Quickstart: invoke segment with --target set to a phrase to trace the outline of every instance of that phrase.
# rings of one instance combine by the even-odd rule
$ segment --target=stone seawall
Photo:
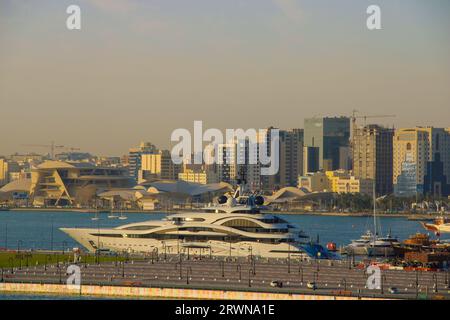
[[[63,296],[74,295],[100,296],[109,297],[125,297],[169,299],[203,299],[226,300],[355,300],[359,298],[355,297],[333,296],[327,296],[304,294],[271,293],[259,292],[232,291],[177,288],[150,288],[138,287],[116,286],[103,286],[83,285],[79,288],[75,289],[69,287],[65,285],[53,284],[13,283],[0,283],[0,292],[7,293],[46,294],[54,294]],[[365,300],[370,298],[360,298]]]

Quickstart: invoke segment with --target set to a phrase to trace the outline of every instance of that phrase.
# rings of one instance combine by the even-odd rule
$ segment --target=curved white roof
[[[169,193],[180,194],[188,196],[196,196],[212,192],[225,191],[229,191],[233,190],[231,185],[223,182],[210,184],[201,184],[188,182],[179,180],[180,181],[172,180],[162,180],[143,184],[147,187],[148,192],[153,193],[156,191]]]
[[[93,168],[96,166],[92,163],[84,162],[71,162],[61,161],[49,160],[37,165],[37,169],[53,169],[74,168]]]
[[[8,193],[11,192],[30,192],[31,186],[31,179],[18,179],[20,180],[15,180],[7,184],[1,188],[0,187],[0,192]]]

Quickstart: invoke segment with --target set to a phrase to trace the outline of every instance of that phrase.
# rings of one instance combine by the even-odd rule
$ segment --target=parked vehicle
[[[282,288],[283,284],[281,281],[272,281],[270,284],[271,287],[275,287]]]

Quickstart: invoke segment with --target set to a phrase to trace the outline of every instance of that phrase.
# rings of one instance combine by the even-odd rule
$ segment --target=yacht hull
[[[218,256],[247,257],[251,255],[268,258],[281,258],[306,259],[314,254],[321,258],[329,258],[327,251],[321,251],[324,247],[318,246],[322,249],[309,244],[291,243],[268,244],[250,241],[236,242],[230,244],[225,242],[212,240],[203,242],[189,242],[173,240],[168,240],[164,241],[153,239],[132,238],[122,237],[111,237],[113,238],[92,235],[98,231],[94,229],[62,228],[61,230],[77,241],[90,252],[95,253],[97,249],[120,253],[122,252],[146,254],[158,253],[159,254],[182,254],[194,256]]]

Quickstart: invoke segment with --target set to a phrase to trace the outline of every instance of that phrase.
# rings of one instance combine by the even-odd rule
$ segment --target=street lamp
[[[26,266],[28,269],[29,265],[29,256],[32,254],[27,254],[29,253],[25,254],[26,262]]]
[[[61,271],[61,267],[58,261],[57,267],[59,272],[59,284],[62,284],[62,278]]]
[[[11,270],[11,274],[15,273],[14,272],[14,268],[13,263],[14,259],[13,257],[9,257],[9,259],[8,259],[10,264]]]
[[[189,273],[192,277],[192,267],[188,267],[187,269],[186,267],[186,284],[189,284]]]
[[[16,257],[19,261],[19,270],[22,270],[22,266],[23,254],[20,254],[16,255]]]
[[[65,247],[67,246],[67,242],[65,241],[63,241],[62,244],[62,252],[63,256],[65,252]]]
[[[445,280],[446,288],[449,289],[450,289],[450,284],[449,273],[450,271],[447,271],[445,274]]]
[[[417,268],[416,270],[416,280],[415,284],[416,288],[416,299],[418,298],[418,294],[419,280],[419,274]]]
[[[438,291],[438,283],[437,274],[435,273],[433,273],[434,287],[434,292],[437,293]]]
[[[290,275],[290,253],[291,251],[290,246],[290,242],[288,245],[288,272]]]
[[[386,280],[386,275],[382,275],[381,280],[381,294],[384,294],[384,287]]]
[[[175,266],[175,270],[177,270],[178,268],[178,264],[179,266],[179,270],[180,272],[179,276],[181,280],[182,278],[182,262],[180,261],[176,263]]]
[[[189,266],[186,270],[186,277],[187,275],[186,280],[186,284],[189,285],[189,278],[191,274],[192,276],[192,268],[190,267]],[[180,269],[181,271],[181,266]]]
[[[348,290],[347,289],[347,285],[346,278],[344,278],[340,281],[343,282],[344,286],[344,291]]]
[[[23,242],[22,240],[18,240],[17,251],[17,253],[20,253],[20,247],[22,246]]]
[[[47,254],[46,256],[45,254],[44,269],[46,272],[47,268],[48,259],[49,257],[51,261],[51,255]]]
[[[301,279],[301,283],[303,283],[303,268],[300,264],[299,266],[298,272],[300,275]]]
[[[167,259],[167,246],[165,242],[164,243],[164,261],[168,260]]]
[[[239,263],[237,266],[237,271],[239,271],[239,281],[241,281],[241,266]]]
[[[251,278],[252,272],[254,275],[252,268],[250,268],[248,272],[248,287],[251,287]]]
[[[224,261],[219,261],[219,264],[221,268],[222,277],[224,277]]]

